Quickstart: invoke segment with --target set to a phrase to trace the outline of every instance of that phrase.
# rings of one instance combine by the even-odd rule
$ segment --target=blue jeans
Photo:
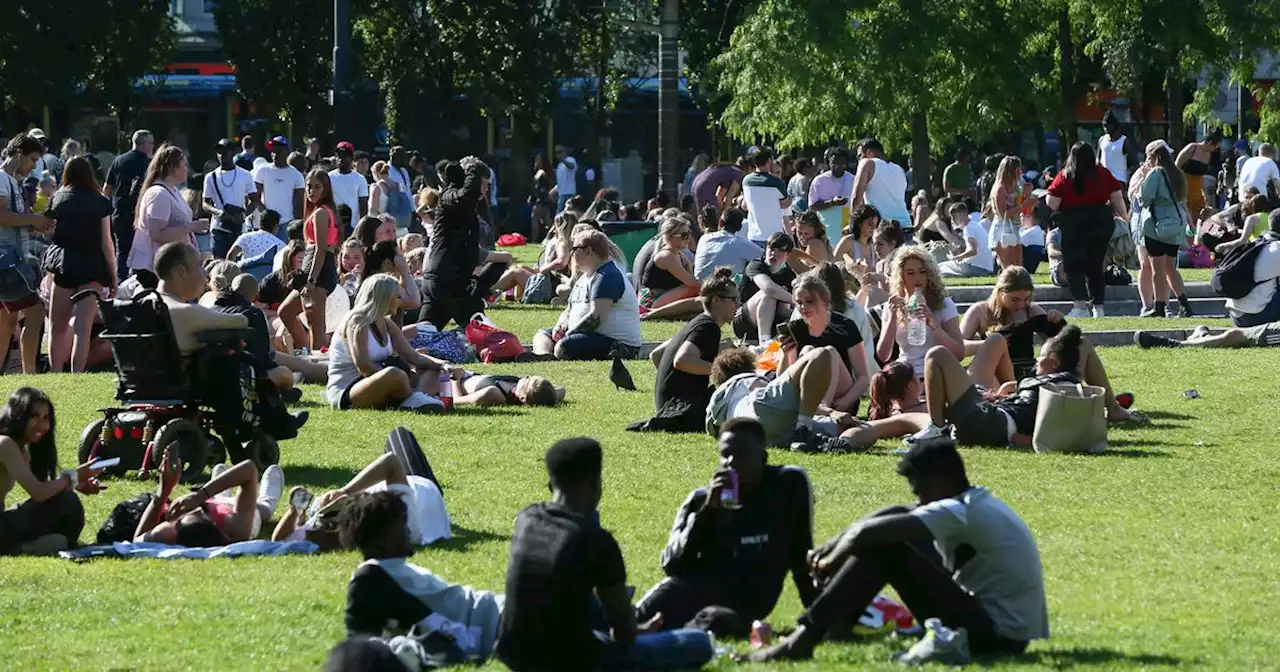
[[[1036,273],[1040,264],[1047,259],[1046,250],[1044,246],[1023,246],[1023,266],[1031,275]]]
[[[556,358],[564,360],[606,360],[611,358],[616,341],[608,337],[595,332],[577,332],[563,337],[556,345]],[[544,329],[540,331],[550,338],[551,330]]]
[[[212,253],[215,259],[226,259],[228,253],[238,236],[230,231],[215,228],[211,230],[213,242],[212,247]]]
[[[1280,321],[1280,288],[1270,301],[1260,312],[1251,314],[1242,314],[1239,316],[1231,315],[1232,323],[1237,327],[1244,328],[1258,326],[1274,322]]]
[[[660,633],[638,634],[634,642],[627,646],[611,642],[604,635],[596,633],[604,643],[601,659],[601,670],[654,670],[699,669],[714,657],[714,647],[710,636],[704,631],[693,629],[679,629]]]

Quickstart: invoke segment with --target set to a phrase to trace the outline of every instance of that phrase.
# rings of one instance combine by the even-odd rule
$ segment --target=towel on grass
[[[316,544],[306,541],[275,542],[267,540],[250,540],[219,547],[195,548],[148,542],[120,542],[108,545],[90,546],[58,553],[60,558],[76,560],[102,557],[176,559],[206,559],[224,557],[263,556],[277,556],[293,554],[312,554],[320,550]]]

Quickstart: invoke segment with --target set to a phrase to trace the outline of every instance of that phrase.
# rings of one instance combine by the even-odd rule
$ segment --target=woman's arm
[[[1127,207],[1120,191],[1116,190],[1110,194],[1110,204],[1115,216],[1129,222],[1130,216]]]
[[[879,361],[886,362],[890,360],[896,343],[896,334],[899,327],[900,312],[906,301],[901,296],[893,296],[888,299],[882,313],[882,327],[876,350],[876,356]]]
[[[401,308],[405,310],[415,310],[421,306],[421,295],[418,287],[403,255],[397,253],[395,260],[401,287]]]
[[[1002,185],[997,188],[995,199],[995,204],[999,209],[1002,218],[1016,220],[1020,218],[1020,211],[1015,198],[1015,203],[1011,206],[1004,205],[1009,201],[1007,188]]]
[[[390,317],[384,318],[384,326],[389,334],[393,351],[404,360],[419,369],[425,370],[442,371],[448,366],[447,362],[419,352],[415,350],[404,335],[403,331],[394,324]]]
[[[330,218],[327,210],[322,208],[315,211],[314,216],[314,242],[315,248],[314,259],[309,272],[308,281],[308,286],[314,286],[318,280],[319,275],[324,267],[324,261],[329,250],[328,241],[328,234],[333,223]]]
[[[761,273],[750,278],[758,288],[770,297],[788,303],[793,303],[794,299],[788,290],[775,282],[767,274]]]
[[[366,347],[370,327],[360,327],[352,338],[347,339],[347,346],[353,362],[361,376],[368,377],[381,370],[382,366],[372,361]]]
[[[238,243],[233,243],[233,245],[228,251],[227,260],[232,261],[236,261],[240,258],[243,252]]]
[[[965,356],[964,342],[960,333],[960,321],[958,317],[953,317],[940,325],[935,322],[930,313],[929,322],[932,327],[937,344],[945,347],[959,360],[963,360]]]
[[[148,236],[158,244],[187,240],[196,230],[195,219],[191,224],[170,226],[168,218],[164,219],[144,219],[143,225]]]
[[[680,258],[681,254],[668,250],[664,250],[657,255],[654,259],[654,263],[671,274],[685,286],[695,287],[699,287],[700,285],[694,276],[685,266]]]
[[[110,288],[113,294],[118,286],[118,280],[116,267],[113,262],[116,258],[114,242],[111,230],[110,217],[105,217],[101,219],[102,235],[102,250],[109,270],[111,281]]]
[[[33,473],[18,444],[11,437],[0,437],[0,462],[5,469],[35,502],[43,502],[70,487],[70,479],[63,477],[59,477],[47,482],[39,481]],[[93,472],[83,465],[77,469],[77,478],[82,481],[86,481],[93,476]]]
[[[974,340],[983,340],[983,336],[989,315],[985,303],[975,303],[968,308],[960,322],[959,335],[961,339]]]
[[[870,365],[867,359],[867,353],[864,345],[860,343],[847,349],[847,355],[850,363],[853,380],[852,386],[841,396],[832,402],[837,411],[852,408],[854,403],[867,392],[870,382]]]
[[[382,211],[382,189],[379,183],[375,182],[370,188],[369,205],[369,215],[379,215]]]
[[[852,264],[856,257],[852,254],[853,250],[853,244],[855,240],[854,236],[850,235],[843,235],[840,239],[834,249],[833,254],[836,260],[842,260]]]

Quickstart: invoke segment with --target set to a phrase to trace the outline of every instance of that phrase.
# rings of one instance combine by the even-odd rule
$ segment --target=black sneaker
[[[790,449],[798,452],[809,453],[814,453],[821,452],[820,448],[822,443],[827,437],[821,436],[805,425],[797,425],[794,430],[789,445]]]
[[[860,452],[864,450],[849,441],[841,437],[829,437],[820,442],[818,448],[818,452],[828,454],[846,454]]]
[[[1137,331],[1134,335],[1134,341],[1137,346],[1143,349],[1160,348],[1177,348],[1182,346],[1181,342],[1174,339],[1164,337],[1151,333],[1143,331]]]
[[[1190,305],[1189,302],[1179,302],[1177,313],[1178,318],[1191,318],[1194,314]]]

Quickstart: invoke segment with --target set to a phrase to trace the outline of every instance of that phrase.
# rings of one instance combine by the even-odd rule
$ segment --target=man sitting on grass
[[[664,626],[680,626],[711,605],[735,611],[741,631],[715,631],[722,636],[744,636],[751,621],[766,618],[776,604],[789,571],[804,605],[809,605],[818,593],[808,573],[807,555],[812,546],[813,493],[807,474],[799,467],[769,465],[764,429],[756,419],[738,418],[723,424],[719,439],[719,467],[708,486],[692,491],[679,510],[660,562],[667,577],[647,593],[638,606],[638,621],[649,621],[661,613]],[[727,505],[721,499],[728,490],[737,498]]]
[[[914,445],[898,465],[897,472],[907,480],[920,503],[915,508],[891,507],[858,522],[811,553],[810,568],[823,590],[799,619],[799,628],[774,646],[750,654],[752,662],[811,658],[816,646],[835,625],[857,617],[887,584],[893,587],[918,621],[936,618],[951,629],[962,629],[950,643],[928,637],[912,650],[913,655],[924,655],[931,646],[933,659],[950,664],[967,664],[969,656],[1023,652],[1031,639],[1047,638],[1050,633],[1039,550],[1028,527],[1007,505],[983,487],[970,485],[962,459],[953,442]]]
[[[700,667],[713,657],[712,641],[704,631],[688,630],[643,635],[627,593],[625,564],[614,536],[600,526],[597,508],[602,495],[602,448],[594,439],[580,437],[560,440],[549,449],[545,458],[552,500],[527,507],[517,516],[507,573],[507,590],[496,649],[497,658],[513,670],[584,670],[675,669]],[[602,609],[605,623],[596,615]]]

